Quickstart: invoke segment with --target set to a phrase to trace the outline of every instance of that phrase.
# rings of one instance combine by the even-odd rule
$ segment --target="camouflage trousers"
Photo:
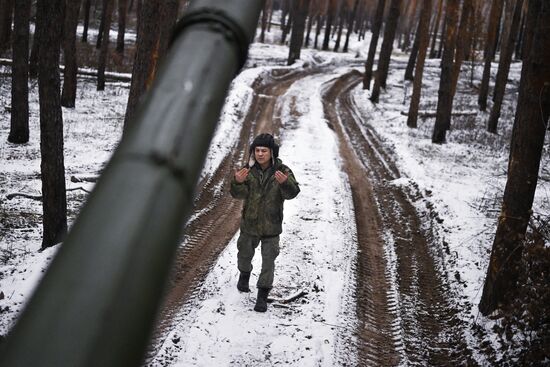
[[[262,268],[258,279],[257,286],[259,288],[272,288],[274,276],[275,260],[279,253],[279,236],[268,237],[262,238],[254,236],[241,232],[237,242],[238,254],[238,269],[242,272],[251,272],[253,267],[252,264],[252,260],[256,249],[261,241]]]

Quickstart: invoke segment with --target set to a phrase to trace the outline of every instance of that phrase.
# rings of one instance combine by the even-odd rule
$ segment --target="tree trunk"
[[[0,0],[0,51],[6,49],[10,46],[11,42],[12,22],[12,17],[14,9],[14,0]]]
[[[507,181],[504,193],[503,203],[492,248],[491,255],[479,308],[482,314],[487,315],[503,305],[509,305],[512,299],[508,295],[514,288],[517,279],[524,239],[530,216],[537,183],[541,157],[550,110],[550,88],[546,85],[550,79],[550,34],[546,28],[550,17],[550,5],[549,1],[529,0],[528,23],[536,24],[533,46],[529,55],[525,54],[516,113],[513,129]]]
[[[304,36],[305,26],[305,22],[309,6],[310,0],[294,0],[292,14],[293,12],[293,17],[292,32],[290,40],[289,50],[288,65],[292,65],[295,61],[300,58],[300,53]]]
[[[138,33],[136,54],[133,66],[132,78],[125,118],[124,129],[127,130],[130,125],[132,117],[140,99],[147,89],[147,82],[152,79],[150,75],[154,75],[155,59],[155,51],[158,47],[160,32],[158,25],[158,20],[161,14],[161,0],[151,0],[144,2],[141,9],[140,20],[138,27]]]
[[[349,44],[349,40],[351,36],[352,31],[353,33],[355,19],[357,18],[357,13],[359,4],[359,0],[355,0],[355,2],[351,13],[348,20],[348,29],[345,42],[343,49],[343,53],[348,51]]]
[[[85,0],[84,5],[84,13],[83,32],[81,42],[87,43],[89,22],[90,16],[90,14],[91,0]]]
[[[440,82],[438,94],[437,113],[432,138],[432,143],[441,144],[446,141],[446,132],[450,126],[452,107],[453,93],[452,82],[453,60],[455,51],[456,33],[456,29],[458,17],[458,12],[459,0],[448,0],[445,18],[446,27],[445,40],[445,47],[442,57]]]
[[[271,7],[270,1],[269,0],[265,2],[262,12],[261,23],[261,27],[260,42],[263,43],[265,42],[265,32],[267,27],[268,15],[268,11]]]
[[[493,100],[494,102],[488,122],[488,131],[492,133],[496,133],[506,86],[516,39],[520,22],[521,13],[523,5],[523,0],[516,0],[512,21],[508,35],[508,39],[502,42],[502,47],[493,95],[494,96]]]
[[[339,17],[339,23],[338,28],[337,37],[333,51],[336,52],[339,50],[340,44],[341,42],[341,38],[347,14],[347,8],[344,3],[341,7]]]
[[[523,40],[526,26],[525,24],[526,16],[522,10],[522,21],[521,19],[520,29],[517,42],[516,41],[515,54],[515,59],[518,60],[522,60],[522,52]]]
[[[304,46],[307,48],[309,46],[311,33],[313,22],[314,15],[313,13],[312,4],[310,1],[309,5],[308,16],[307,26],[307,30],[304,42]],[[319,20],[318,16],[316,20]]]
[[[124,49],[124,44],[126,24],[127,12],[127,0],[118,0],[118,30],[117,41],[116,52],[123,55]]]
[[[14,12],[14,26],[12,50],[13,54],[12,72],[11,107],[12,105],[11,113],[10,130],[8,138],[9,142],[18,144],[27,143],[29,140],[29,93],[28,82],[29,66],[28,62],[29,58],[29,25],[31,10],[31,0],[19,0]]]
[[[63,23],[63,16],[61,10],[63,6],[63,0],[38,0],[37,13],[43,14],[41,22],[40,42],[42,46],[39,50],[39,74],[38,81],[39,89],[40,123],[41,171],[43,206],[43,235],[42,248],[52,246],[62,241],[67,231],[67,212],[63,146],[63,123],[60,99],[60,85],[59,64],[60,48],[62,36],[62,30],[59,25]]]
[[[443,7],[443,0],[439,0],[438,10],[435,21],[434,26],[431,43],[430,49],[429,58],[435,58],[437,53],[436,48],[436,44],[437,36],[440,26],[441,18]]]
[[[316,32],[314,44],[314,48],[317,49],[318,47],[318,42],[319,36],[321,32],[321,29],[325,19],[325,17],[319,14],[317,19]]]
[[[107,13],[107,12],[109,5],[110,7],[109,2],[115,1],[113,0],[102,0],[102,6],[100,22],[97,39],[96,42],[96,47],[97,49],[101,49],[102,42],[106,29],[105,24]]]
[[[77,84],[77,68],[78,70],[76,51],[76,32],[80,7],[80,0],[75,0],[66,2],[65,15],[65,20],[63,34],[64,34],[63,41],[64,63],[65,67],[64,72],[63,85],[63,89],[61,97],[61,105],[65,107],[75,107]]]
[[[110,28],[113,10],[115,0],[105,0],[103,4],[105,7],[104,16],[103,20],[104,28],[103,34],[104,38],[101,43],[101,47],[98,64],[98,69],[97,90],[101,91],[105,89],[105,72],[108,54]]]
[[[452,76],[451,83],[452,87],[451,102],[451,108],[449,111],[451,114],[453,101],[456,91],[462,63],[465,58],[467,50],[467,42],[469,38],[469,31],[471,27],[471,19],[473,16],[473,0],[464,0],[463,3],[462,12],[457,37],[455,51],[454,62],[452,70]]]
[[[365,63],[365,71],[363,81],[363,89],[370,89],[370,84],[372,77],[374,60],[378,43],[378,41],[382,25],[385,6],[385,0],[378,0],[378,4],[374,18],[373,24],[371,41],[370,41],[368,54],[367,59]]]
[[[329,5],[328,5],[326,22],[325,29],[325,34],[322,47],[322,50],[326,50],[325,51],[329,49],[329,45],[331,33],[333,19],[335,10],[333,5],[334,1],[335,0],[329,0]]]
[[[429,26],[432,9],[432,0],[424,0],[419,20],[417,32],[415,38],[415,44],[418,43],[417,50],[418,48],[418,55],[415,70],[415,76],[413,84],[413,91],[409,108],[409,112],[407,122],[407,126],[413,128],[417,127],[418,112],[421,94],[424,66],[429,40]]]
[[[482,112],[486,110],[489,87],[491,67],[491,63],[494,57],[495,51],[495,40],[497,29],[499,26],[500,15],[502,12],[503,4],[503,0],[493,0],[489,16],[489,22],[487,32],[484,56],[484,68],[480,86],[480,90],[478,100],[478,104]]]
[[[441,33],[440,41],[438,45],[438,48],[436,53],[435,58],[442,58],[443,49],[445,46],[445,36],[447,33],[447,20],[446,22],[447,17],[445,15],[443,22],[443,27]],[[446,11],[447,13],[447,8]]]
[[[289,10],[287,21],[283,29],[281,41],[281,44],[285,44],[286,40],[287,37],[290,32],[293,21],[294,13],[293,15],[292,6]]]
[[[377,103],[379,98],[380,89],[386,87],[386,81],[389,69],[389,65],[398,22],[399,21],[401,0],[391,0],[389,12],[384,33],[384,37],[380,53],[377,70],[377,75],[374,82],[372,93],[370,98],[372,102]]]
[[[403,22],[404,28],[403,26],[402,32],[404,36],[403,43],[401,47],[402,50],[405,51],[409,48],[410,44],[410,38],[412,34],[413,25],[415,24],[417,9],[418,1],[413,0],[409,2],[408,10],[406,15],[405,22]]]
[[[406,68],[404,79],[410,81],[414,80],[413,70],[415,69],[415,64],[417,57],[420,45],[420,31],[423,26],[419,20],[417,27],[416,35],[414,40],[412,50],[411,48],[410,56]],[[429,30],[429,23],[428,25],[428,32]]]
[[[34,79],[38,77],[38,66],[40,39],[40,35],[42,24],[42,20],[43,16],[38,10],[38,4],[36,8],[35,23],[35,28],[33,36],[32,46],[29,59],[29,77]]]

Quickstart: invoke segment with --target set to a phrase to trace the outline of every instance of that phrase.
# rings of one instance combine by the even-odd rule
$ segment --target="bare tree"
[[[88,32],[90,16],[91,0],[85,0],[83,8],[84,14],[83,28],[83,32],[81,40],[82,42],[87,43]]]
[[[533,45],[529,46],[530,52],[525,58],[522,71],[518,101],[512,136],[507,182],[505,188],[502,207],[492,248],[491,255],[479,308],[484,315],[488,315],[496,309],[510,303],[509,292],[514,289],[519,271],[523,242],[531,214],[532,206],[537,184],[541,156],[550,113],[550,89],[548,85],[550,78],[550,33],[547,28],[550,17],[550,3],[545,0],[530,0],[527,22],[535,25]]]
[[[377,103],[379,98],[380,89],[386,87],[386,81],[389,69],[390,60],[397,27],[400,15],[401,0],[391,0],[390,5],[389,12],[384,33],[384,37],[379,57],[377,72],[370,100]]]
[[[29,138],[29,105],[28,101],[29,97],[28,79],[29,69],[28,61],[29,57],[29,24],[31,9],[31,0],[19,0],[14,12],[14,25],[12,49],[13,58],[12,68],[11,113],[10,130],[8,138],[8,142],[20,144],[28,142]]]
[[[417,29],[415,39],[413,43],[413,46],[411,50],[408,62],[406,67],[404,79],[410,81],[414,80],[413,71],[415,67],[415,63],[417,58],[420,45],[420,30],[424,25],[419,21],[417,25]],[[429,30],[429,23],[428,25],[428,32]]]
[[[40,19],[42,29],[39,34],[39,41],[42,45],[39,49],[39,71],[38,82],[39,88],[40,122],[41,170],[43,207],[43,234],[42,249],[62,241],[67,231],[67,211],[63,143],[63,122],[60,99],[60,86],[59,63],[60,49],[62,37],[62,30],[59,25],[63,22],[62,10],[63,6],[63,0],[38,0],[37,12],[43,15]]]
[[[294,64],[295,60],[300,59],[300,53],[304,37],[305,25],[305,20],[306,18],[310,0],[295,0],[293,3],[293,8],[292,13],[294,14],[293,19],[292,32],[290,41],[289,50],[288,65]]]
[[[436,42],[438,33],[440,26],[440,20],[443,10],[443,0],[439,0],[438,10],[434,24],[432,33],[432,37],[430,49],[429,58],[435,58],[436,56]]]
[[[446,140],[446,132],[450,127],[453,93],[452,80],[453,62],[455,50],[456,34],[458,15],[459,0],[448,0],[445,18],[446,27],[445,40],[445,45],[442,57],[440,82],[438,94],[438,99],[436,117],[432,138],[432,143],[443,144]]]
[[[372,77],[374,61],[375,56],[377,48],[380,32],[382,25],[385,6],[386,0],[378,0],[378,3],[374,17],[371,41],[370,40],[368,55],[365,64],[365,71],[363,81],[363,89],[370,89],[370,84]]]
[[[332,27],[332,23],[334,19],[336,10],[337,3],[336,0],[328,0],[327,14],[326,16],[325,33],[324,38],[322,46],[322,50],[327,50],[329,49],[329,45]]]
[[[418,38],[418,53],[415,71],[415,76],[413,84],[413,91],[409,108],[409,112],[407,122],[407,126],[414,128],[417,127],[418,110],[420,101],[424,66],[429,40],[429,26],[432,8],[432,0],[424,0],[423,3],[419,21],[419,25],[415,39],[415,43]]]
[[[354,28],[354,24],[355,20],[357,17],[358,8],[360,0],[355,0],[353,8],[349,16],[348,21],[348,29],[347,31],[346,38],[343,49],[343,53],[348,51],[349,44],[349,40]]]
[[[489,119],[487,128],[489,132],[496,133],[506,86],[516,39],[519,29],[521,14],[523,6],[523,0],[516,0],[514,11],[507,39],[502,41],[502,47],[493,95],[493,105]]]
[[[118,30],[117,41],[116,52],[120,54],[124,53],[124,43],[126,26],[127,10],[127,0],[118,0]]]
[[[491,6],[487,31],[486,41],[484,55],[484,68],[479,92],[478,103],[480,110],[484,111],[486,110],[489,86],[491,66],[491,63],[494,57],[495,51],[495,41],[501,13],[503,8],[503,0],[493,0]]]
[[[271,0],[266,0],[268,1],[265,1],[264,7],[262,11],[261,23],[261,27],[260,42],[265,42],[265,32],[267,27],[268,17],[268,13],[272,8]]]
[[[103,4],[105,8],[103,11],[103,25],[104,23],[103,37],[104,37],[101,43],[101,47],[99,56],[98,67],[97,90],[99,91],[104,90],[105,86],[105,72],[107,60],[109,45],[109,40],[110,28],[114,4],[114,0],[104,0]]]
[[[61,105],[67,107],[74,107],[75,105],[77,85],[77,69],[76,42],[76,32],[78,21],[78,16],[80,8],[80,0],[66,1],[63,43],[64,63],[65,64],[64,75],[63,89],[61,97]]]

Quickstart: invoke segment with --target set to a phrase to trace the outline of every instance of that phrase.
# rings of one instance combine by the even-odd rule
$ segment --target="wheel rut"
[[[355,208],[359,247],[357,281],[358,348],[360,365],[371,366],[391,366],[399,364],[416,365],[476,365],[472,353],[464,340],[464,328],[458,316],[458,306],[448,300],[451,290],[447,280],[439,271],[440,259],[434,249],[435,234],[423,225],[424,222],[414,205],[415,198],[404,188],[391,182],[401,176],[392,161],[390,153],[385,150],[379,137],[358,115],[350,93],[361,81],[361,74],[355,71],[343,75],[327,83],[324,90],[324,106],[329,125],[334,129],[338,136],[345,168],[350,180]]]
[[[155,356],[170,331],[190,311],[184,306],[196,297],[200,286],[218,257],[238,230],[242,205],[240,201],[232,199],[229,193],[229,185],[232,173],[243,165],[248,157],[248,144],[259,132],[268,132],[277,135],[281,122],[276,116],[277,101],[294,82],[313,72],[296,71],[285,69],[274,69],[265,77],[259,77],[253,84],[254,94],[251,106],[244,119],[239,138],[229,155],[225,157],[212,175],[199,182],[193,211],[184,231],[183,245],[178,249],[171,273],[170,280],[151,340],[145,361],[145,365]]]

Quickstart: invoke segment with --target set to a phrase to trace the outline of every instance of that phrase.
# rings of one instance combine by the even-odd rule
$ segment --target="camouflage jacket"
[[[280,159],[277,159],[275,165],[270,167],[263,172],[257,163],[251,168],[246,180],[242,183],[237,183],[234,177],[231,182],[230,192],[233,198],[244,199],[244,203],[241,221],[241,231],[254,236],[263,237],[267,237],[279,235],[282,231],[283,209],[284,200],[292,199],[297,196],[300,191],[299,186],[291,170],[282,163]],[[277,169],[288,175],[288,179],[283,184],[279,184],[274,177],[274,173]]]

